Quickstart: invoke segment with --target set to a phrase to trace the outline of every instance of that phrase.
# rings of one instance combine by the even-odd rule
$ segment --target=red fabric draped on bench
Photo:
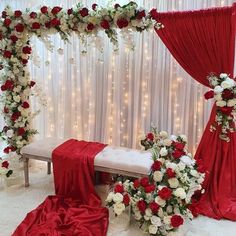
[[[209,87],[209,83],[206,77],[211,73],[228,73],[233,77],[235,47],[236,3],[232,7],[216,8],[195,11],[162,13],[158,14],[158,21],[164,25],[164,28],[156,31],[158,35],[181,66],[196,80],[202,84]],[[215,118],[216,110],[214,106],[209,120],[196,153],[195,158],[197,161],[201,162],[206,171],[206,176],[204,184],[205,192],[198,204],[199,212],[207,216],[219,219],[226,218],[236,221],[236,132],[230,134],[231,143],[227,143],[219,138],[220,128],[219,126],[215,132],[210,132],[210,125],[214,122]]]
[[[54,174],[55,196],[48,196],[45,201],[34,210],[29,213],[13,234],[13,236],[96,236],[106,236],[108,225],[108,209],[101,207],[101,201],[94,188],[94,158],[106,145],[99,143],[80,141],[70,139],[55,149],[52,155]]]

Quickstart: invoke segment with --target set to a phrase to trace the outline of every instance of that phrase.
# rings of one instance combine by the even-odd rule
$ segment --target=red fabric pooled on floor
[[[56,196],[48,196],[42,204],[28,214],[13,234],[13,236],[78,236],[105,236],[107,232],[109,215],[107,208],[101,207],[101,201],[94,188],[94,159],[97,153],[104,149],[106,145],[99,143],[80,141],[72,139],[67,141],[55,149],[52,155]]]

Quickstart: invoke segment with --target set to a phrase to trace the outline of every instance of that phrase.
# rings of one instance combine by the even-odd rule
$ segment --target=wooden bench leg
[[[47,162],[47,174],[51,174],[51,162]]]
[[[28,166],[29,158],[24,158],[24,169],[25,183],[25,187],[29,187],[29,167]]]

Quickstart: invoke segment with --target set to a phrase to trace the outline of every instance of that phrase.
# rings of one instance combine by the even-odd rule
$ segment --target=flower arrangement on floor
[[[145,139],[140,142],[152,152],[153,163],[149,176],[133,180],[126,180],[123,182],[118,182],[108,196],[106,200],[108,206],[113,208],[114,212],[118,215],[122,214],[127,206],[131,205],[134,218],[139,222],[142,229],[152,235],[166,235],[170,232],[175,231],[182,225],[187,218],[192,219],[191,206],[191,199],[195,191],[203,190],[201,185],[204,179],[204,174],[200,172],[195,161],[187,151],[186,144],[186,136],[182,135],[169,137],[166,131],[157,132],[156,128],[152,128],[152,132],[146,135]]]
[[[1,158],[0,159],[0,176],[4,176],[9,177],[11,176],[13,172],[9,167],[9,163],[8,161]]]
[[[8,145],[4,150],[5,153],[15,152],[19,154],[22,147],[30,142],[32,136],[38,132],[31,127],[32,120],[37,113],[31,113],[29,98],[35,85],[35,81],[31,81],[27,66],[29,59],[32,58],[32,49],[30,43],[31,36],[35,35],[42,39],[48,49],[51,49],[48,35],[58,33],[65,42],[74,31],[86,44],[85,36],[98,38],[99,31],[104,31],[116,48],[118,43],[117,36],[117,29],[128,32],[133,31],[140,31],[147,30],[153,27],[160,28],[161,24],[156,21],[158,15],[156,9],[152,9],[150,12],[141,8],[133,1],[123,6],[117,5],[105,8],[101,7],[94,3],[91,10],[79,4],[72,8],[65,10],[58,6],[52,7],[42,6],[39,11],[32,11],[28,9],[23,12],[19,10],[14,11],[8,6],[2,13],[0,19],[0,79],[2,111],[6,125],[0,134],[6,141]]]
[[[210,84],[213,89],[205,93],[205,99],[209,99],[214,98],[216,102],[216,116],[215,123],[211,125],[211,129],[212,133],[216,129],[217,125],[221,127],[221,131],[220,138],[228,142],[230,141],[230,139],[227,134],[228,132],[232,132],[236,131],[235,127],[235,123],[236,119],[235,120],[236,110],[236,82],[232,79],[230,78],[228,74],[222,73],[218,76],[214,75],[210,75],[208,78]]]

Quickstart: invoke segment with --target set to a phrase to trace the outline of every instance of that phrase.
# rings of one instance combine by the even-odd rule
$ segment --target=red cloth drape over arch
[[[158,35],[181,66],[196,80],[202,84],[209,87],[209,83],[206,77],[212,72],[218,74],[223,73],[227,73],[233,76],[234,59],[235,51],[235,23],[236,3],[232,7],[216,8],[195,11],[181,12],[160,13],[157,20],[164,25],[164,28],[156,31]],[[201,160],[206,170],[206,178],[204,183],[205,193],[200,200],[198,204],[200,213],[213,218],[227,218],[236,221],[236,132],[229,135],[232,142],[228,143],[219,139],[220,127],[213,134],[209,128],[215,119],[215,107],[213,107],[210,118],[195,155],[196,160]]]

